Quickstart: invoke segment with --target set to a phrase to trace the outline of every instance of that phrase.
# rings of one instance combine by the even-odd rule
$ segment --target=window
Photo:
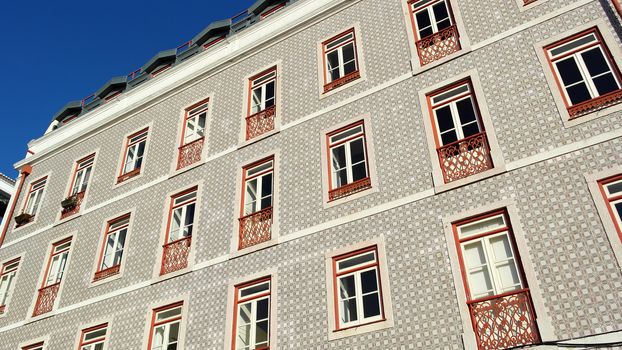
[[[197,162],[201,160],[205,136],[207,116],[209,104],[207,99],[186,109],[186,113],[184,119],[181,144],[179,148],[179,157],[177,167],[178,170]]]
[[[3,264],[0,270],[0,314],[4,313],[6,309],[6,306],[12,294],[18,267],[20,262],[20,257],[7,262]]]
[[[501,347],[505,348],[540,342],[533,306],[507,213],[503,210],[490,213],[453,224],[467,299],[479,348]],[[521,319],[522,326],[508,326],[515,324],[517,319]]]
[[[103,241],[97,271],[94,277],[94,281],[98,281],[117,274],[120,272],[120,268],[123,257],[127,234],[128,234],[130,218],[130,213],[119,218],[109,221],[107,224],[106,232]]]
[[[616,175],[616,176],[603,180],[599,182],[601,191],[608,205],[608,209],[616,229],[621,240],[622,240],[622,175]]]
[[[53,244],[51,252],[47,263],[42,285],[39,291],[39,293],[33,314],[33,317],[52,311],[65,271],[71,245],[71,238],[68,238]]]
[[[491,169],[493,165],[487,138],[482,122],[477,102],[470,79],[466,79],[434,92],[427,97],[432,116],[432,124],[435,133],[434,137],[440,164],[445,184],[454,181]]]
[[[384,320],[384,316],[377,248],[376,246],[333,258],[334,286],[335,299],[337,303],[335,313],[337,330],[348,328]]]
[[[78,350],[103,350],[106,342],[107,331],[108,329],[108,324],[103,324],[101,325],[82,330],[79,343]]]
[[[197,195],[197,186],[171,197],[169,216],[163,252],[161,275],[180,270],[186,268],[188,264],[188,258],[190,250],[195,218]]]
[[[121,172],[118,178],[119,183],[140,174],[146,147],[148,132],[148,127],[128,137],[126,143],[123,162]]]
[[[92,170],[95,157],[95,153],[76,162],[76,164],[70,186],[70,191],[67,199],[62,202],[63,210],[61,214],[61,219],[68,217],[78,212],[79,212],[81,204],[84,198],[89,181],[91,177]]]
[[[266,349],[270,349],[270,328],[271,278],[268,277],[248,283],[236,286],[235,291],[235,314],[233,323],[234,335],[234,341],[232,346],[232,350],[245,350]]]
[[[340,129],[327,135],[329,168],[330,169],[329,184],[329,201],[333,201],[364,190],[371,188],[371,180],[369,174],[365,128],[363,121],[361,121]]]
[[[182,312],[183,302],[173,304],[153,310],[150,335],[148,349],[153,350],[172,350],[181,349],[181,346],[179,342],[180,334],[180,330],[182,319]]]
[[[416,39],[416,45],[421,66],[428,64],[441,59],[461,49],[458,30],[455,22],[450,4],[450,0],[418,0],[416,1],[409,1],[413,29]]]
[[[45,344],[44,342],[40,342],[38,343],[22,347],[21,349],[24,350],[45,350]]]
[[[571,119],[575,118],[619,102],[622,97],[622,92],[620,83],[621,79],[620,73],[597,27],[595,27],[578,34],[554,43],[545,47],[546,56],[555,77],[556,83],[561,92],[562,97]]]
[[[274,156],[249,165],[243,169],[243,181],[242,204],[240,216],[240,233],[238,245],[238,249],[242,249],[271,240],[271,230],[273,214],[273,196],[274,174]]]
[[[324,66],[324,91],[325,93],[348,83],[361,77],[359,69],[358,56],[356,42],[355,31],[353,28],[345,32],[322,43]]]
[[[246,119],[246,140],[249,140],[257,136],[261,135],[274,129],[276,109],[276,95],[277,73],[277,68],[273,67],[249,79],[249,96],[248,115]]]
[[[29,190],[23,210],[23,215],[28,216],[24,222],[20,224],[21,220],[16,220],[19,227],[20,226],[27,223],[32,221],[36,215],[39,209],[43,195],[44,189],[47,181],[47,177],[45,177],[32,183],[31,184]],[[18,216],[16,219],[20,217]]]

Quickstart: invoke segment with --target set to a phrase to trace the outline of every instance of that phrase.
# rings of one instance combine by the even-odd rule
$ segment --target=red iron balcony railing
[[[419,57],[422,66],[438,60],[460,50],[459,35],[458,30],[456,25],[454,25],[439,31],[416,42]]]
[[[362,179],[329,191],[329,201],[333,201],[338,199],[343,198],[355,193],[371,188],[371,180],[369,177]]]
[[[275,125],[276,106],[271,106],[261,111],[246,118],[246,139],[249,140],[268,132],[273,130]]]
[[[103,270],[97,271],[94,275],[93,282],[96,282],[115,275],[119,274],[120,270],[120,265],[116,265],[109,268]]]
[[[528,288],[470,302],[469,307],[473,325],[477,340],[479,349],[504,349],[524,345],[541,343],[535,315]]]
[[[437,149],[441,168],[445,182],[448,183],[485,171],[493,167],[490,151],[485,131],[443,146]]]
[[[163,254],[162,265],[160,274],[163,275],[184,269],[188,266],[188,261],[191,245],[191,236],[189,236],[164,245],[163,248]]]
[[[618,103],[622,100],[622,89],[619,89],[590,100],[574,105],[568,108],[568,112],[571,119],[605,108]]]
[[[268,241],[271,239],[271,230],[273,214],[273,207],[269,207],[260,211],[250,214],[239,219],[240,225],[239,241],[238,248],[242,249]]]
[[[61,219],[64,219],[73,215],[79,212],[80,211],[80,207],[83,201],[85,195],[84,191],[76,194],[67,199],[73,202],[68,206],[63,208],[61,214]]]
[[[60,282],[40,289],[35,306],[33,313],[33,317],[41,315],[49,312],[53,310],[54,305],[60,286]]]
[[[324,86],[324,91],[325,93],[342,86],[361,77],[360,72],[361,71],[355,71],[344,76],[329,83]]]
[[[204,142],[204,138],[201,138],[179,147],[179,155],[177,167],[178,170],[198,162],[201,160]]]

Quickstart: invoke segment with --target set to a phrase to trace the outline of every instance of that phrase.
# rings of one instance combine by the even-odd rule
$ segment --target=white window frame
[[[454,128],[452,129],[456,134],[457,138],[455,142],[465,139],[463,128],[467,125],[476,123],[478,127],[478,133],[485,131],[483,127],[476,97],[472,87],[470,81],[465,81],[463,82],[458,82],[455,86],[451,86],[448,90],[437,93],[430,96],[430,103],[435,124],[435,132],[439,142],[438,147],[445,146],[442,139],[442,134],[439,125],[437,110],[446,106],[449,105],[451,112],[452,121]],[[458,102],[469,99],[471,102],[475,116],[475,120],[462,125],[460,119],[457,104]],[[446,99],[439,100],[438,102],[433,101],[439,96],[454,92],[466,86],[468,91],[454,95]],[[451,100],[447,103],[447,99]]]
[[[127,138],[125,152],[124,160],[122,166],[121,176],[129,173],[137,169],[141,169],[144,162],[144,157],[146,153],[147,141],[150,129],[144,129],[133,135]],[[134,154],[134,156],[130,161],[130,150],[134,149],[134,153],[139,150],[141,144],[144,144],[143,151],[141,155]],[[137,167],[136,165],[139,159],[141,160],[141,166]],[[127,170],[129,164],[133,164],[131,170]]]
[[[431,22],[430,26],[433,31],[431,35],[433,35],[439,31],[437,22],[436,17],[432,8],[434,5],[441,2],[445,4],[449,16],[450,26],[454,25],[455,21],[453,18],[452,9],[451,5],[448,0],[431,0],[427,3],[422,6],[415,7],[415,3],[419,1],[410,1],[409,4],[412,14],[415,27],[417,40],[421,40],[427,37],[420,37],[419,33],[421,30],[420,26],[416,18],[417,13],[425,11],[427,12]]]
[[[107,349],[107,341],[109,333],[109,323],[105,323],[97,326],[86,328],[81,330],[80,334],[78,350],[95,350],[97,345],[101,345],[101,349],[103,350]],[[102,332],[100,331],[104,330],[104,335],[91,339],[86,340],[87,335],[98,332]]]
[[[150,326],[150,345],[149,350],[166,350],[170,345],[175,344],[177,350],[183,349],[183,343],[180,344],[180,340],[182,331],[182,324],[184,317],[183,304],[168,307],[167,306],[153,310],[152,322]],[[175,315],[172,317],[166,318],[160,321],[157,320],[159,314],[168,312],[179,309],[179,315]],[[178,327],[177,341],[169,342],[171,326],[176,324]],[[157,330],[163,328],[164,328],[162,339],[163,344],[155,345]]]
[[[68,265],[69,255],[73,241],[68,239],[67,241],[59,244],[54,244],[51,252],[49,258],[49,264],[47,268],[46,275],[44,281],[43,288],[56,284],[61,283],[63,279]],[[59,262],[55,266],[55,261]]]
[[[194,225],[196,220],[197,210],[198,188],[193,188],[183,192],[171,198],[170,223],[165,244],[171,243],[189,237],[191,237],[194,232]],[[190,205],[194,205],[194,214],[191,218],[191,222],[186,222],[188,208]],[[176,213],[179,213],[180,225],[177,230],[173,230],[173,221],[174,223]]]
[[[263,111],[267,108],[266,105],[269,100],[273,100],[273,105],[276,109],[277,101],[277,86],[278,82],[277,79],[278,71],[276,66],[265,71],[259,74],[249,80],[249,107],[248,116],[254,115]],[[274,83],[274,96],[267,98],[267,84]],[[255,91],[260,89],[260,99],[258,104],[254,102]],[[255,107],[260,108],[254,112]]]
[[[49,177],[45,177],[30,184],[30,188],[28,194],[27,200],[24,207],[24,213],[27,213],[35,217],[41,205],[42,200],[45,188]]]
[[[358,52],[355,29],[353,28],[335,37],[330,39],[323,44],[324,54],[324,67],[326,76],[325,83],[326,85],[336,80],[338,80],[346,76],[344,69],[346,64],[354,62],[355,66],[354,71],[349,74],[359,71]],[[343,50],[347,45],[352,45],[353,48],[354,56],[352,60],[344,63],[344,57]],[[337,51],[338,63],[337,67],[331,69],[328,55]],[[339,77],[335,79],[332,79],[332,71],[337,69],[339,70]],[[337,46],[334,45],[338,42]]]
[[[73,177],[73,185],[71,189],[70,196],[72,196],[82,192],[86,192],[89,182],[92,177],[92,172],[94,164],[95,158],[95,154],[93,154],[84,159],[77,162],[76,166],[76,170]]]
[[[235,319],[233,333],[234,331],[234,343],[232,347],[234,349],[238,349],[238,331],[240,323],[240,317],[239,317],[242,306],[249,304],[251,305],[251,318],[249,323],[251,332],[250,332],[248,349],[254,349],[258,346],[257,341],[256,327],[257,323],[267,321],[268,327],[267,342],[263,344],[264,348],[270,348],[270,334],[272,331],[270,322],[271,316],[271,312],[270,314],[272,299],[271,301],[272,283],[270,277],[261,280],[251,282],[246,285],[236,287],[236,292]],[[268,318],[257,320],[257,304],[264,300],[268,300]],[[243,291],[261,286],[267,284],[267,288],[243,297],[242,296]]]
[[[262,160],[248,167],[244,168],[244,177],[243,192],[244,196],[242,204],[242,217],[255,213],[273,206],[274,198],[274,158]],[[267,175],[271,175],[271,190],[270,194],[263,197],[259,197],[263,191],[264,180]],[[254,180],[256,180],[256,200],[249,202],[249,198],[251,198],[249,190],[249,182]],[[270,206],[261,209],[261,204],[264,199],[270,197]],[[248,204],[252,204],[253,209],[249,210],[247,208]],[[265,167],[265,169],[260,169]]]
[[[104,238],[104,246],[102,251],[101,262],[99,268],[99,272],[122,264],[123,258],[125,254],[125,248],[127,245],[127,238],[128,238],[131,216],[128,215],[109,222],[109,226]],[[108,255],[107,253],[109,246],[107,243],[109,237],[113,235],[115,235],[112,248],[112,252]],[[123,231],[124,243],[123,247],[119,250],[119,239]],[[118,264],[114,264],[114,259],[118,252],[122,252]],[[111,256],[113,264],[109,266],[105,266],[107,256]]]
[[[205,138],[205,133],[207,129],[207,123],[210,104],[209,99],[199,105],[194,106],[187,110],[187,116],[185,117],[184,126],[182,145],[187,145],[202,138]],[[192,124],[195,126],[192,133],[189,133],[189,125]],[[203,118],[203,128],[199,127],[199,121]]]
[[[327,135],[328,141],[328,147],[330,162],[330,190],[334,190],[350,184],[354,182],[353,177],[353,167],[363,163],[365,164],[366,176],[364,179],[370,177],[366,133],[364,122],[361,122],[333,133]],[[351,144],[359,140],[363,140],[363,150],[364,160],[355,164],[352,163]],[[346,160],[345,168],[335,169],[333,150],[342,146],[343,144]],[[345,169],[346,171],[347,183],[336,186],[337,178],[336,174]],[[333,138],[341,136],[356,129],[360,127],[360,131],[348,136],[344,139],[333,141]]]
[[[12,295],[14,290],[17,276],[18,269],[21,262],[21,257],[16,258],[8,260],[1,265],[0,274],[0,306],[7,306]],[[6,309],[4,312],[0,312],[0,314],[6,313]]]

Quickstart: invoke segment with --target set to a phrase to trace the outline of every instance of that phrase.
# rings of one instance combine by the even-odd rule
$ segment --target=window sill
[[[362,83],[368,80],[363,70],[358,70],[359,77],[348,81],[338,86],[326,91],[326,86],[329,84],[326,84],[320,87],[320,91],[319,95],[320,99],[326,98],[361,83]]]
[[[331,341],[353,336],[360,335],[366,333],[373,332],[393,327],[394,323],[392,319],[385,319],[387,318],[360,325],[353,326],[341,329],[335,329],[330,331],[328,335],[329,342]]]
[[[113,189],[127,184],[137,180],[141,178],[144,174],[145,172],[141,168],[133,175],[119,182],[119,178],[115,179],[115,181],[113,185]]]
[[[569,113],[567,109],[561,111],[562,116],[562,120],[564,127],[568,128],[576,126],[611,114],[622,110],[622,101],[618,100],[615,104],[611,104],[611,105],[582,115],[571,118]]]
[[[355,200],[368,195],[375,193],[379,191],[378,186],[375,182],[373,178],[370,179],[371,184],[368,188],[334,200],[329,200],[329,196],[327,192],[325,192],[325,199],[323,205],[324,209],[326,209],[343,204],[350,201]]]
[[[117,179],[117,184],[120,184],[125,182],[140,175],[141,173],[141,168],[138,168],[119,176]]]

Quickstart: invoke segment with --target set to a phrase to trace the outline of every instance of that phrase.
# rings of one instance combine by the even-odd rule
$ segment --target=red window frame
[[[190,106],[185,109],[185,113],[182,126],[182,130],[180,143],[180,147],[184,146],[191,143],[205,138],[205,136],[191,142],[185,143],[185,139],[187,124],[188,119],[192,118],[197,115],[199,115],[204,112],[206,113],[206,120],[205,131],[207,131],[207,114],[209,110],[210,106],[209,105],[210,100],[211,99],[207,98]],[[200,107],[202,107],[198,112],[194,111]]]
[[[622,217],[618,219],[613,207],[613,202],[618,201],[622,199],[622,193],[616,195],[608,196],[605,187],[614,182],[622,180],[622,173],[614,176],[606,178],[602,180],[598,181],[600,191],[607,206],[607,209],[613,222],[619,237],[622,242],[622,227],[620,224],[620,220],[622,220]]]
[[[272,330],[271,323],[273,315],[272,314],[272,292],[273,284],[271,275],[248,282],[246,282],[236,285],[234,289],[234,302],[232,328],[231,350],[236,350],[237,325],[238,311],[239,304],[268,296],[269,297],[268,320],[268,344],[270,344]],[[263,293],[244,298],[239,298],[239,291],[242,289],[261,284],[266,282],[270,282],[268,291]],[[270,350],[270,345],[267,346],[256,350]]]
[[[91,344],[103,341],[106,342],[106,340],[108,333],[108,323],[103,324],[92,327],[87,328],[82,330],[81,332],[79,345],[78,346],[78,350],[80,350],[85,346],[91,345]],[[85,336],[89,333],[96,331],[103,330],[101,329],[105,329],[106,331],[104,335],[100,337],[88,340],[89,341],[85,340]]]
[[[452,26],[457,24],[456,22],[451,4],[451,0],[440,0],[432,1],[414,9],[412,4],[420,0],[408,0],[407,3],[409,8],[409,12],[411,20],[412,29],[415,36],[415,40],[418,41],[427,38],[439,32],[434,32],[430,35],[426,37],[420,37],[416,22],[415,13],[423,8],[430,7],[439,2],[445,2],[449,13],[449,18]]]
[[[45,347],[45,342],[43,341],[37,343],[25,346],[20,349],[24,350],[43,350]]]
[[[149,127],[147,127],[126,137],[125,145],[121,160],[121,166],[117,180],[117,183],[120,183],[140,174],[142,170],[143,164],[139,167],[125,173],[125,166],[129,148],[134,145],[139,143],[145,140],[145,151],[146,151],[148,137],[149,135]],[[144,136],[137,140],[131,143],[131,139],[144,133]],[[142,157],[144,163],[144,158],[145,152],[144,152]]]
[[[327,165],[329,192],[340,189],[364,180],[370,181],[371,176],[369,162],[370,162],[367,141],[367,134],[364,119],[340,128],[326,134],[326,139]],[[339,187],[333,187],[332,162],[332,156],[331,151],[333,147],[339,146],[342,144],[360,137],[362,136],[364,145],[366,169],[367,177],[363,179],[355,181]],[[331,144],[331,137],[348,130],[359,126],[362,126],[362,135],[358,133],[347,138]],[[371,183],[369,187],[371,189]]]
[[[274,82],[274,106],[276,107],[278,100],[277,101],[278,95],[277,91],[278,87],[278,71],[276,65],[255,75],[250,78],[249,77],[247,89],[248,91],[247,116],[249,117],[255,114],[261,113],[267,109],[267,107],[255,113],[252,113],[252,101],[253,89],[262,86],[266,85],[271,82]],[[258,80],[274,72],[274,77],[271,78],[255,86],[253,85],[254,81]]]
[[[28,192],[27,193],[24,203],[22,207],[22,213],[23,211],[24,213],[28,206],[30,199],[31,194],[35,191],[41,190],[42,192],[41,196],[43,196],[43,192],[45,189],[46,184],[47,186],[47,181],[48,177],[46,176],[30,183]],[[33,216],[35,216],[39,210],[39,208],[38,207],[35,213],[28,213]],[[41,200],[40,198],[39,207],[40,207],[42,198]],[[35,187],[39,186],[40,184],[41,186],[35,189]]]
[[[267,208],[261,209],[249,214],[245,214],[246,185],[248,181],[267,174],[272,172],[272,191],[271,195],[272,197],[271,204],[272,202],[271,208],[274,204],[274,178],[275,166],[274,162],[275,160],[274,156],[270,156],[255,162],[243,167],[242,180],[241,202],[240,207],[240,218],[250,215],[254,214],[262,210],[269,209]],[[247,176],[247,172],[252,169],[260,166],[271,161],[273,162],[272,167],[251,176]],[[259,202],[262,199],[258,199]]]
[[[124,229],[128,230],[127,234],[129,235],[129,228],[131,216],[131,213],[128,213],[121,216],[111,220],[107,222],[105,231],[100,249],[96,272],[95,274],[96,276],[104,272],[108,271],[112,274],[105,276],[108,277],[118,273],[123,260],[123,254],[119,263],[119,264],[103,269],[102,268],[106,245],[109,235],[113,233],[118,232]],[[111,230],[111,227],[115,224],[125,220],[128,220],[128,222],[118,227],[115,227],[114,231]],[[127,246],[127,235],[126,237],[125,243]],[[125,245],[124,248],[125,251]]]
[[[72,243],[73,237],[68,237],[57,242],[52,245],[50,252],[48,255],[48,260],[46,266],[44,277],[41,285],[41,289],[48,287],[55,284],[60,284],[64,278],[65,272],[68,266],[63,267],[63,276],[61,277],[61,281],[47,285],[47,280],[49,276],[51,264],[55,256],[62,254],[66,252],[69,252],[71,248],[71,244],[67,247],[54,253],[55,248],[68,242]]]
[[[12,273],[17,273],[18,268],[21,261],[21,257],[19,257],[8,261],[2,264],[0,271],[0,282],[3,277]],[[13,281],[12,286],[9,286],[6,291],[6,296],[10,296],[12,290],[15,284],[15,277],[13,277]],[[0,314],[3,314],[5,310],[6,304],[0,302]],[[14,268],[10,266],[15,265]]]
[[[270,16],[285,7],[285,3],[280,3],[282,4],[277,5],[271,9],[267,11],[266,11],[260,15],[260,19],[262,20]]]
[[[605,55],[605,58],[610,66],[613,74],[616,78],[620,86],[622,86],[622,75],[619,68],[602,36],[598,27],[593,27],[555,42],[544,47],[545,56],[559,92],[561,96],[565,106],[569,110],[575,106],[597,100],[606,95],[622,90],[622,87],[607,94],[598,96],[589,100],[582,102],[573,105],[566,96],[565,89],[560,77],[558,75],[553,62],[563,59],[576,53],[593,47],[600,46]],[[574,40],[588,35],[593,33],[597,40],[596,42],[581,46],[552,59],[551,58],[549,52],[554,49]],[[574,119],[572,115],[570,119]]]
[[[165,244],[169,244],[186,239],[187,237],[178,239],[175,241],[169,242],[170,234],[170,230],[172,222],[173,215],[173,211],[178,208],[197,202],[198,192],[198,186],[193,186],[193,187],[178,193],[170,197],[169,211],[168,212],[167,229],[165,233],[165,238],[164,240]],[[175,204],[175,200],[180,197],[181,197],[194,192],[196,192],[195,197],[189,200],[185,201],[181,203]],[[196,223],[193,219],[193,227],[195,223]],[[192,237],[192,234],[189,236],[188,237]],[[196,210],[195,215],[196,217]]]
[[[180,320],[180,326],[183,319],[183,308],[184,302],[180,301],[168,305],[156,308],[152,310],[152,314],[149,331],[149,338],[148,343],[147,350],[151,350],[152,348],[153,339],[155,328],[161,325],[175,322]],[[180,307],[181,311],[180,315],[158,322],[156,322],[156,318],[157,314],[161,312],[169,310]],[[180,328],[180,334],[181,332],[181,326]]]
[[[95,152],[77,161],[74,167],[72,178],[67,196],[68,197],[73,196],[73,188],[75,184],[77,174],[81,170],[90,167],[92,168],[94,164]],[[92,169],[90,175],[92,178]],[[88,163],[85,166],[84,163]],[[88,187],[88,182],[87,183],[87,189]],[[81,193],[77,192],[76,194]],[[89,181],[90,182],[91,177]]]
[[[382,322],[386,321],[385,306],[382,284],[382,277],[380,267],[380,258],[377,244],[372,246],[368,247],[332,257],[332,273],[333,295],[334,318],[335,326],[335,332]],[[343,275],[370,268],[375,266],[378,282],[378,288],[380,300],[380,307],[381,317],[380,319],[368,322],[362,322],[355,325],[342,328],[340,325],[339,300],[338,294],[339,290],[338,278]],[[355,256],[367,253],[370,252],[375,252],[376,261],[362,265],[358,265],[346,270],[338,272],[338,262],[349,258]]]
[[[66,118],[62,120],[62,124],[64,125],[69,123],[77,118],[79,114],[75,114],[73,115],[68,118]]]
[[[359,49],[357,43],[357,37],[355,28],[351,28],[327,40],[322,43],[322,52],[324,91],[324,93],[342,86],[356,79],[360,78],[360,74]],[[351,43],[353,44],[356,69],[355,71],[344,75],[337,79],[329,82],[328,77],[327,55],[332,52]],[[334,47],[327,49],[327,46],[336,41],[352,33],[352,38]]]

